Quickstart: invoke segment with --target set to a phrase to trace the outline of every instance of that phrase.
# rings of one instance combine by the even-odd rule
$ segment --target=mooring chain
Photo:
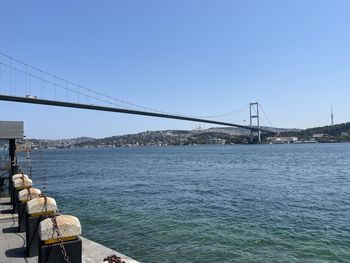
[[[53,224],[54,230],[56,231],[58,240],[59,240],[59,245],[61,249],[61,252],[64,257],[64,261],[68,263],[72,263],[71,262],[67,254],[67,252],[64,246],[59,229],[57,224],[56,217],[54,216],[50,218],[52,219],[51,220]]]
[[[30,168],[29,173],[29,178],[32,179],[32,167],[30,164],[29,170]]]
[[[54,229],[57,235],[57,239],[59,240],[59,245],[61,249],[61,252],[64,258],[64,261],[68,263],[72,263],[71,262],[68,256],[62,240],[61,235],[59,231],[59,230],[56,219],[56,215],[53,215],[51,218],[51,219],[53,226]],[[43,211],[47,214],[47,196],[44,194],[40,194],[40,197],[43,197],[44,199]],[[47,261],[46,259],[46,263],[50,263]]]
[[[107,261],[109,263],[127,263],[119,257],[115,256],[117,255],[112,255],[107,257],[103,260],[103,262]]]
[[[47,214],[47,196],[45,194],[41,193],[39,196],[39,197],[43,197],[44,198],[44,202],[42,212],[46,212],[44,213]]]
[[[27,197],[30,197],[26,199],[32,200],[32,195],[30,190],[31,186],[28,188],[27,189],[28,192]]]
[[[17,163],[17,157],[16,155],[12,161],[12,166],[15,166]]]

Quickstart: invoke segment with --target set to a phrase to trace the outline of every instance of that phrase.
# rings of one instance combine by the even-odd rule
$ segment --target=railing
[[[0,196],[8,196],[9,193],[8,192],[9,182],[8,182],[10,167],[10,161],[9,157],[5,156],[0,156]]]
[[[10,161],[9,157],[5,156],[0,156],[0,171],[9,171],[10,167]]]

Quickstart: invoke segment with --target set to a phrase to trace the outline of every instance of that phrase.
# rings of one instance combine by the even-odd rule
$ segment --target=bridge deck
[[[25,256],[25,233],[17,233],[17,215],[12,213],[8,198],[0,198],[0,262],[3,263],[33,263],[38,261],[37,257],[27,258]],[[106,247],[85,238],[81,237],[83,244],[83,263],[102,263],[104,258],[107,256],[114,254],[120,257],[127,263],[136,263],[138,262],[126,256]]]
[[[25,103],[41,105],[53,106],[80,109],[100,111],[108,112],[121,113],[145,116],[162,118],[188,121],[211,124],[220,125],[231,127],[241,128],[253,131],[270,132],[272,131],[267,129],[262,129],[256,126],[249,126],[231,123],[207,119],[203,119],[195,117],[186,116],[154,112],[148,111],[134,110],[123,108],[114,107],[106,106],[102,106],[90,104],[85,104],[69,102],[52,100],[34,98],[28,97],[12,96],[0,94],[0,101],[5,101]]]

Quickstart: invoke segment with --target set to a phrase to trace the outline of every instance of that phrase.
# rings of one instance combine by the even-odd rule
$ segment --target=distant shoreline
[[[149,145],[151,146],[146,145],[138,146],[119,146],[111,147],[107,146],[93,147],[61,147],[53,148],[55,147],[47,148],[34,148],[30,150],[32,151],[49,150],[74,150],[105,149],[126,148],[163,148],[184,147],[215,147],[222,146],[220,147],[240,146],[244,145],[248,146],[269,145],[269,146],[276,145],[313,145],[318,144],[316,145],[331,144],[346,144],[350,143],[350,141],[344,141],[342,142],[329,142],[307,143],[302,143],[304,142],[298,143],[278,143],[272,144],[274,143],[248,144],[211,144],[189,145],[165,145],[159,146]],[[6,152],[9,150],[5,148],[0,148],[0,151]]]

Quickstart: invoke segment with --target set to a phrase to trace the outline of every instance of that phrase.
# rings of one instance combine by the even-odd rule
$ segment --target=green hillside
[[[348,123],[337,124],[332,126],[331,125],[327,126],[311,128],[295,132],[290,132],[280,133],[281,136],[295,136],[299,138],[299,139],[303,139],[307,140],[313,138],[317,140],[318,141],[324,142],[331,141],[350,141],[350,122],[346,122]]]

